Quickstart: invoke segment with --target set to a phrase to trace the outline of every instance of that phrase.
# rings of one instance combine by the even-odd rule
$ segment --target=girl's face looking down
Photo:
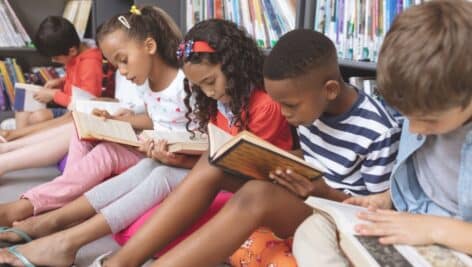
[[[227,81],[225,76],[221,70],[221,64],[211,64],[206,62],[195,64],[188,62],[183,65],[183,70],[186,76],[190,83],[199,87],[200,87],[204,94],[209,97],[221,102],[225,104],[229,103],[231,99],[229,95],[227,95],[226,89],[226,85]]]
[[[150,75],[153,64],[153,58],[155,56],[157,45],[153,38],[148,38],[143,41],[130,39],[124,31],[120,30],[116,30],[106,36],[100,41],[99,45],[102,52],[109,62],[117,67],[121,75],[122,75],[135,84],[142,85]]]

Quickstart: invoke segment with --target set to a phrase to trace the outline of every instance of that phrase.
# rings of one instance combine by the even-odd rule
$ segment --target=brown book
[[[166,140],[168,144],[168,151],[174,153],[190,155],[200,155],[208,150],[208,139],[206,135],[196,132],[193,136],[190,132],[180,131],[167,132],[161,131],[146,130],[142,132],[141,136],[146,139],[149,138]]]
[[[136,135],[130,123],[111,119],[104,120],[96,116],[80,112],[74,111],[72,112],[78,135],[81,140],[95,140],[106,141],[138,147],[140,144]]]
[[[461,267],[472,266],[472,258],[462,253],[443,247],[434,245],[426,246],[392,245],[384,245],[380,244],[377,237],[358,236],[354,229],[355,225],[369,223],[358,219],[357,214],[362,211],[367,211],[367,209],[361,207],[333,201],[316,197],[310,197],[304,202],[313,208],[318,212],[326,214],[336,225],[339,236],[341,249],[349,259],[353,266],[366,267],[394,266],[409,267],[437,267],[435,266]]]
[[[243,131],[235,136],[232,136],[211,123],[208,124],[209,144],[209,158],[211,163],[235,174],[258,179],[269,179],[269,173],[276,170],[276,168],[289,168],[298,173],[311,179],[315,179],[321,177],[322,173],[302,159],[266,141],[247,131]]]

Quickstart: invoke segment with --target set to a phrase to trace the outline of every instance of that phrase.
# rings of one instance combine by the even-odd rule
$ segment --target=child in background
[[[100,52],[97,48],[91,48],[86,43],[81,43],[73,24],[66,19],[58,16],[50,16],[41,22],[34,38],[34,42],[39,52],[43,55],[51,58],[52,62],[65,65],[66,73],[65,77],[48,81],[45,85],[43,89],[35,94],[34,98],[38,101],[45,103],[55,102],[60,108],[45,109],[32,112],[17,112],[15,115],[17,129],[44,121],[59,117],[65,113],[70,102],[72,93],[72,87],[75,86],[91,93],[96,96],[101,96],[103,75],[102,68],[102,56]]]
[[[0,143],[0,176],[13,171],[22,169],[48,166],[56,163],[66,155],[69,147],[71,137],[74,133],[74,129],[71,114],[68,113],[61,117],[33,125],[20,129],[14,130],[12,136],[24,133],[27,135],[9,142]],[[127,116],[144,113],[145,109],[143,100],[143,96],[146,86],[139,86],[129,81],[117,71],[115,75],[117,80],[115,88],[115,97],[120,103],[122,107],[116,114],[112,114],[114,118],[123,119]],[[34,130],[32,134],[26,134],[24,131]]]
[[[292,236],[297,226],[314,211],[301,200],[309,194],[341,201],[352,195],[363,195],[385,191],[388,187],[388,179],[397,150],[400,129],[398,124],[379,103],[355,88],[343,82],[337,62],[335,47],[331,41],[321,34],[308,30],[295,30],[283,36],[268,56],[264,64],[265,85],[270,96],[281,105],[282,113],[291,124],[299,126],[301,150],[294,152],[324,172],[324,178],[312,181],[282,166],[270,176],[276,183],[260,180],[251,180],[244,185],[215,217],[174,249],[157,259],[153,266],[213,266],[223,261],[243,244],[241,248],[230,258],[233,266],[245,266],[253,264],[292,266],[296,265],[285,242],[271,234],[272,229],[278,237],[285,238]],[[170,211],[159,213],[174,195],[171,195],[153,217],[153,245],[166,242],[171,234],[159,231],[164,225],[180,223]],[[188,179],[175,192],[175,198],[185,198],[181,193],[185,192],[187,196],[195,194],[191,189],[182,190]],[[244,242],[255,230],[263,226],[270,228],[256,231],[248,241]],[[185,207],[176,208],[179,203],[172,203],[173,211],[179,211]],[[137,266],[134,262],[125,261],[128,266]]]
[[[136,84],[146,84],[147,88],[144,97],[144,101],[147,108],[147,114],[123,116],[116,119],[130,122],[135,129],[150,129],[153,125],[156,130],[166,129],[170,131],[176,127],[181,128],[180,123],[186,121],[183,100],[185,94],[181,87],[183,75],[179,74],[178,65],[175,55],[175,48],[181,40],[181,34],[177,28],[172,27],[170,19],[163,11],[150,7],[141,14],[132,14],[134,20],[140,21],[139,27],[134,28],[140,39],[139,49],[133,49],[134,54],[129,54],[128,47],[119,47],[113,55],[108,55],[110,61],[117,65],[120,73]],[[68,158],[68,163],[63,174],[50,182],[34,188],[25,193],[20,200],[0,205],[0,225],[11,226],[14,221],[19,221],[46,211],[60,207],[73,200],[105,179],[118,174],[134,165],[149,151],[149,147],[142,146],[139,152],[132,148],[114,143],[104,142],[99,143],[95,142],[80,141],[75,133],[71,141]],[[159,108],[159,100],[161,96],[174,105],[179,105],[180,112],[174,108],[168,111]],[[126,33],[118,31],[109,37],[113,41]],[[138,46],[138,42],[129,42],[129,46]],[[135,32],[123,23],[123,28]],[[153,37],[146,36],[148,32],[153,32]],[[160,38],[158,47],[154,38]],[[171,87],[169,95],[165,92]],[[150,25],[145,28],[141,25]]]
[[[358,217],[371,223],[356,226],[359,235],[378,236],[381,244],[429,245],[437,244],[472,255],[472,193],[472,61],[463,59],[472,59],[472,20],[472,2],[447,0],[429,2],[411,8],[398,15],[386,36],[379,55],[377,74],[380,93],[389,104],[401,112],[406,118],[402,133],[397,161],[392,173],[390,192],[366,197],[355,197],[348,199],[347,203],[370,207],[371,212],[361,213]],[[295,239],[295,255],[301,266],[348,266],[347,261],[339,250],[334,233],[324,231],[319,220],[310,217],[298,230]],[[397,211],[390,210],[392,205]]]
[[[278,105],[274,103],[260,87],[262,83],[261,71],[262,67],[262,54],[253,41],[247,37],[235,24],[226,21],[210,20],[198,24],[188,33],[186,42],[182,44],[179,53],[181,60],[185,62],[184,71],[192,82],[192,92],[186,82],[186,102],[189,109],[187,113],[188,123],[187,128],[193,121],[194,114],[200,131],[206,131],[206,125],[210,120],[232,134],[247,128],[286,149],[290,148],[292,144],[290,130],[282,116]],[[17,249],[21,253],[33,262],[42,265],[70,264],[73,260],[73,256],[80,247],[90,241],[89,236],[110,234],[110,227],[103,218],[103,214],[99,214],[82,224],[51,236],[39,239]],[[116,33],[110,32],[99,44],[108,58],[108,52],[109,43],[113,41],[120,45],[131,41],[125,37],[117,38]],[[199,161],[195,171],[199,175],[215,171],[208,164],[207,155],[203,155]],[[80,212],[75,211],[68,211],[69,216],[62,216],[64,228],[71,224],[71,215],[77,219],[74,223],[84,218],[77,218]],[[45,245],[56,247],[52,254],[36,253],[40,247],[44,249]],[[127,212],[134,207],[128,205],[119,207],[111,205],[105,208],[118,210],[128,207]],[[225,43],[228,35],[236,37],[237,42]],[[193,109],[190,105],[190,100],[194,95],[197,103]],[[90,206],[88,210],[91,217],[96,211]],[[111,204],[124,205],[123,201],[117,201]],[[140,201],[133,201],[137,210],[136,205],[141,205]],[[213,40],[207,41],[209,36],[215,36]],[[63,209],[72,208],[72,203]],[[209,109],[202,109],[203,105],[207,105]],[[92,196],[91,190],[85,197]],[[156,179],[163,179],[166,177],[152,177]],[[75,201],[75,207],[81,206]],[[96,221],[102,219],[102,224]],[[277,139],[278,134],[283,137]],[[234,181],[235,185],[241,181]],[[132,49],[127,50],[134,54]],[[62,240],[59,246],[58,239]],[[128,24],[133,25],[132,20]],[[216,169],[220,175],[220,169]],[[112,226],[116,222],[110,222]]]

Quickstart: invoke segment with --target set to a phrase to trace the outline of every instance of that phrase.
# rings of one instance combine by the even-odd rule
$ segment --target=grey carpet
[[[48,181],[59,174],[59,173],[55,167],[46,167],[48,168],[29,169],[10,173],[0,178],[0,203],[15,200],[24,192],[30,188],[34,187],[34,186]],[[108,236],[89,244],[81,249],[78,254],[75,262],[78,267],[87,266],[98,256],[108,251],[112,251],[118,249],[118,245],[114,242],[110,236]]]

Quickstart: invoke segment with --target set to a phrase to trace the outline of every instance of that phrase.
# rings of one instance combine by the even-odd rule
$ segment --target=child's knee
[[[48,120],[49,120],[53,118],[52,113],[50,110],[44,109],[46,110],[39,110],[31,113],[28,118],[28,125],[35,124]]]
[[[254,180],[250,180],[233,196],[232,201],[234,206],[242,212],[248,212],[257,217],[264,218],[267,213],[273,208],[273,204],[271,200],[273,191],[273,184],[265,181]]]

